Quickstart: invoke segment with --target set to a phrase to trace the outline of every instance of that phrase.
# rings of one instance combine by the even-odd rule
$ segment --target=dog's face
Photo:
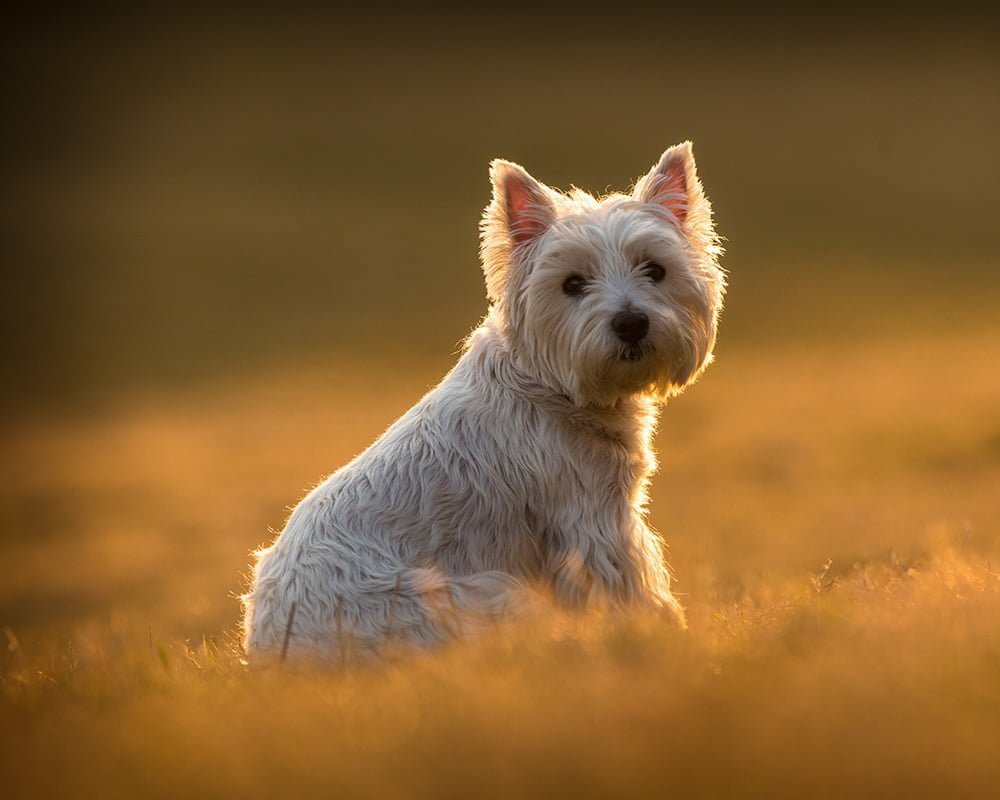
[[[542,382],[581,404],[611,405],[627,395],[646,394],[663,399],[684,389],[710,361],[725,281],[717,260],[721,251],[712,225],[711,208],[698,180],[689,143],[669,149],[629,195],[615,194],[599,200],[577,189],[566,195],[541,184],[518,165],[496,160],[491,167],[494,198],[484,214],[482,251],[488,291],[508,343],[522,366]]]

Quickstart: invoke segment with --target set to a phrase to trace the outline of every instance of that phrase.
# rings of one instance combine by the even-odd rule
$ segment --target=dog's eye
[[[582,294],[586,288],[588,282],[581,276],[575,273],[564,280],[562,287],[565,294],[573,296]]]
[[[644,272],[655,284],[661,282],[665,277],[665,269],[660,265],[654,262],[645,265]]]

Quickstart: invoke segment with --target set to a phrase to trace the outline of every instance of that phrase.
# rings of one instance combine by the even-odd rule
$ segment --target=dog
[[[542,587],[562,606],[656,607],[684,626],[684,611],[672,593],[662,540],[647,524],[647,482],[656,465],[651,442],[661,405],[696,380],[712,359],[725,285],[711,207],[699,179],[690,141],[669,148],[630,193],[597,198],[577,188],[565,194],[536,181],[521,165],[498,159],[491,163],[492,198],[481,221],[481,258],[490,305],[484,319],[466,339],[462,356],[446,377],[359,456],[324,480],[301,501],[272,545],[256,553],[250,592],[244,596],[244,644],[251,659],[309,655],[322,659],[343,658],[349,642],[353,653],[377,655],[389,640],[427,647],[455,636],[463,618],[496,619],[524,586]]]

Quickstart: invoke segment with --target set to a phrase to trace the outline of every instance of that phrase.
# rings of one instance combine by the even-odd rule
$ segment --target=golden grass
[[[1000,374],[989,366],[1000,336],[991,329],[977,335],[723,352],[699,386],[667,408],[658,440],[663,468],[653,487],[653,521],[665,533],[691,624],[684,634],[644,615],[567,617],[549,609],[477,641],[376,666],[319,672],[250,672],[231,638],[248,551],[265,540],[306,486],[359,450],[440,374],[444,361],[394,371],[346,362],[164,395],[133,396],[101,416],[38,419],[8,431],[0,494],[3,519],[0,639],[0,752],[5,796],[335,795],[380,797],[663,796],[985,796],[1000,778],[1000,589],[996,520],[1000,517]]]

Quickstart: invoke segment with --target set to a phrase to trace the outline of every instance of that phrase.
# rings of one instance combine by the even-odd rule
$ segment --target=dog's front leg
[[[630,550],[627,540],[608,518],[588,524],[577,518],[572,526],[560,526],[549,534],[548,570],[557,602],[568,607],[582,607],[597,603],[626,604],[640,599],[642,576],[634,555]]]
[[[564,529],[550,536],[549,568],[555,597],[560,604],[570,607],[580,608],[590,605],[608,603],[618,606],[648,606],[663,609],[684,625],[683,610],[670,591],[670,575],[664,559],[661,540],[641,518],[632,517],[623,531],[607,521],[607,526],[590,527],[579,524],[571,530]]]

